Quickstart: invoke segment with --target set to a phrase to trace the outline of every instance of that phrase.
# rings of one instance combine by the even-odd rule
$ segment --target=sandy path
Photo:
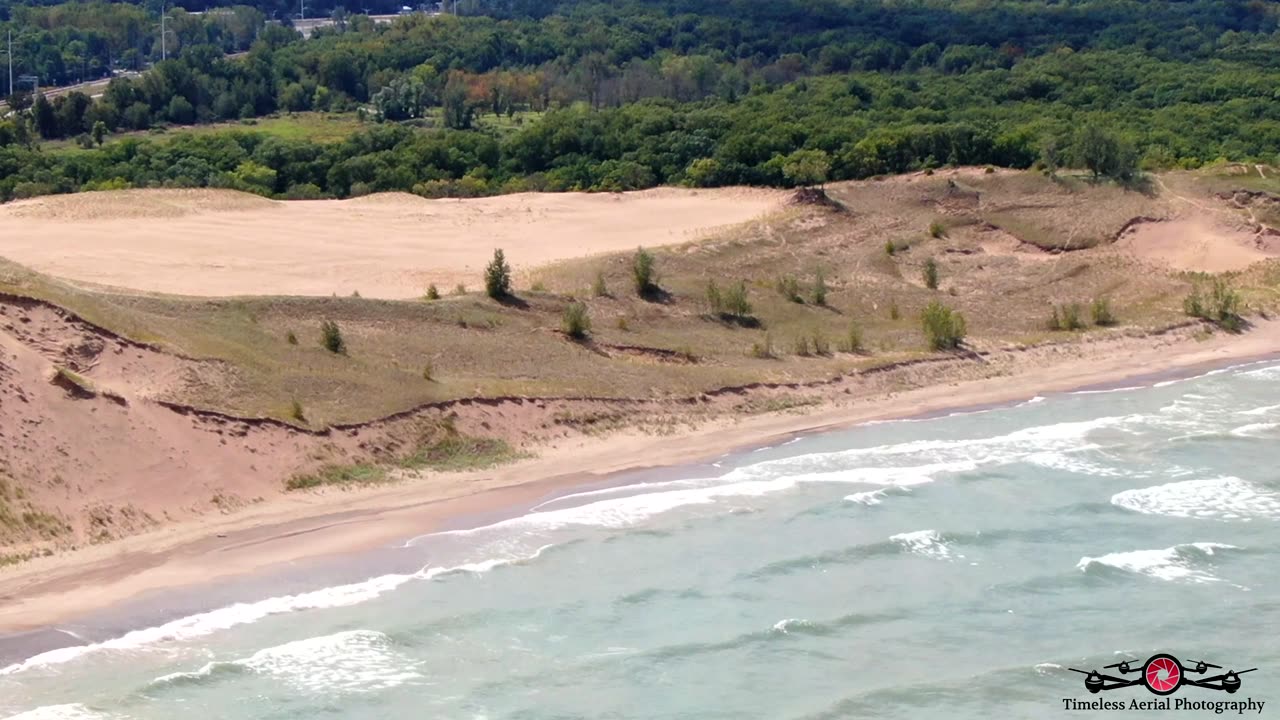
[[[405,194],[385,194],[344,201],[275,202],[231,191],[132,190],[39,198],[0,206],[0,255],[41,271],[75,280],[148,291],[205,296],[244,295],[348,295],[357,290],[364,297],[405,298],[421,296],[429,282],[444,292],[461,282],[475,288],[494,248],[501,247],[517,271],[565,258],[692,240],[715,229],[751,220],[780,205],[783,193],[748,189],[686,190],[665,188],[626,194],[523,194],[472,200],[428,200]]]

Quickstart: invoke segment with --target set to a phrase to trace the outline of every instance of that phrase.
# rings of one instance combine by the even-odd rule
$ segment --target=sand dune
[[[1201,214],[1170,221],[1135,224],[1116,241],[1115,248],[1120,252],[1176,270],[1211,272],[1223,272],[1241,270],[1256,262],[1280,255],[1268,240],[1271,236],[1263,236],[1238,222],[1228,222]]]
[[[571,257],[688,241],[719,227],[748,221],[782,204],[784,193],[746,189],[688,190],[666,188],[625,194],[522,194],[471,200],[428,200],[398,192],[341,201],[277,202],[228,190],[131,190],[39,198],[0,206],[0,254],[37,270],[79,281],[150,291],[207,296],[240,295],[347,295],[357,291],[364,297],[403,298],[420,296],[430,282],[445,290],[460,282],[475,287],[494,248],[501,247],[517,270]]]

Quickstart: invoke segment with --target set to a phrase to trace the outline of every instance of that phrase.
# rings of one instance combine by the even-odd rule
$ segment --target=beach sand
[[[421,297],[430,283],[445,293],[460,283],[474,287],[495,248],[501,248],[516,271],[573,257],[687,242],[727,226],[752,220],[782,205],[785,192],[742,188],[705,190],[663,188],[629,193],[528,193],[467,200],[430,200],[404,193],[383,193],[353,199],[281,202],[227,190],[130,190],[43,197],[0,206],[0,230],[6,257],[42,272],[100,285],[192,296],[274,295],[346,296],[356,292],[367,298],[399,299]]]
[[[361,552],[445,527],[455,527],[461,518],[518,514],[542,500],[623,471],[696,462],[739,449],[778,443],[797,434],[833,430],[869,421],[911,417],[958,409],[1011,403],[1054,392],[1151,382],[1153,377],[1193,375],[1211,368],[1274,357],[1280,349],[1280,321],[1260,321],[1244,334],[1203,336],[1186,333],[1162,342],[1130,337],[1070,345],[1047,362],[1043,355],[1031,355],[1004,365],[996,376],[923,387],[815,407],[805,414],[777,413],[711,421],[683,434],[666,437],[626,430],[603,438],[581,438],[548,447],[536,457],[494,470],[442,476],[375,488],[284,496],[226,516],[181,522],[116,542],[34,560],[0,574],[0,633],[18,633],[50,627],[152,592],[271,572],[273,566]]]

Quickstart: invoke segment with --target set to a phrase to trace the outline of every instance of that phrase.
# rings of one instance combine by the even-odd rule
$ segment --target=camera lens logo
[[[1144,675],[1147,686],[1154,693],[1162,695],[1172,693],[1178,689],[1182,675],[1181,668],[1176,659],[1171,656],[1156,656],[1149,660],[1144,669]]]
[[[1233,694],[1241,688],[1241,676],[1258,668],[1241,671],[1229,670],[1223,673],[1208,675],[1211,670],[1223,670],[1222,666],[1202,661],[1192,661],[1185,665],[1172,655],[1161,653],[1152,656],[1140,665],[1130,661],[1104,666],[1103,670],[1117,670],[1115,675],[1103,673],[1096,670],[1088,671],[1070,668],[1070,670],[1086,675],[1084,682],[1087,691],[1095,694],[1100,692],[1142,685],[1152,693],[1161,696],[1169,695],[1186,686],[1217,690]],[[1126,675],[1136,675],[1136,677],[1122,677]],[[1191,677],[1197,675],[1205,677]]]

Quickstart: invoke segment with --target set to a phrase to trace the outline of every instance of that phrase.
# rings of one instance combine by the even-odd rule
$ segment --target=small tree
[[[842,352],[849,353],[859,353],[863,348],[863,342],[861,329],[857,323],[851,322],[845,336],[840,344],[839,348]]]
[[[484,275],[486,294],[491,298],[499,300],[511,297],[511,273],[510,268],[501,249],[495,249],[493,258],[486,268]]]
[[[782,165],[782,171],[785,178],[793,184],[804,187],[821,186],[826,182],[831,165],[830,159],[825,151],[814,149],[812,150],[797,150],[785,158]]]
[[[103,121],[99,120],[94,122],[91,132],[93,143],[100,147],[103,143],[107,132],[107,127]]]
[[[585,304],[578,302],[572,302],[566,307],[562,319],[562,327],[566,335],[576,340],[584,340],[590,332],[590,319]]]
[[[937,290],[939,282],[939,271],[937,263],[932,257],[926,260],[923,271],[923,276],[926,287],[931,290]]]
[[[430,284],[426,290],[425,299],[432,301],[440,299],[440,294],[436,284]]]
[[[921,314],[923,330],[930,349],[937,351],[954,349],[960,346],[966,334],[966,323],[962,315],[937,301],[932,301]]]
[[[288,330],[286,336],[286,340],[288,344],[293,345],[298,345],[298,339],[295,333],[291,330]]]
[[[644,297],[651,295],[657,290],[657,281],[654,256],[640,246],[633,257],[632,268],[633,279],[636,292],[639,296]]]
[[[327,350],[335,354],[346,354],[346,349],[345,342],[339,327],[335,322],[328,320],[324,320],[321,326],[321,345]]]
[[[592,294],[596,297],[604,297],[608,296],[608,291],[603,271],[598,271],[592,286]]]
[[[815,281],[812,293],[813,304],[819,306],[825,306],[827,298],[828,290],[823,271],[818,271]]]

